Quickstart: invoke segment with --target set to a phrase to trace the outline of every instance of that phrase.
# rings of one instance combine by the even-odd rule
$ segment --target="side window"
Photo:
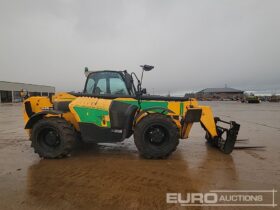
[[[112,95],[128,95],[128,92],[126,86],[124,82],[121,78],[110,78],[110,90]]]
[[[128,88],[127,90],[126,84],[120,74],[115,72],[95,72],[90,74],[86,85],[85,92],[85,93],[89,94],[100,95],[104,94],[119,95],[129,95]]]
[[[106,78],[101,78],[103,79],[99,79],[95,88],[94,93],[95,94],[105,94],[107,93],[106,88]]]
[[[87,83],[86,90],[87,95],[88,94],[92,94],[93,92],[94,87],[95,83],[94,79],[93,78],[89,78]]]

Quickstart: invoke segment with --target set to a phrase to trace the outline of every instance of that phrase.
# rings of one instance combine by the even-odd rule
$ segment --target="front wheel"
[[[38,153],[40,157],[47,158],[61,158],[68,155],[72,149],[75,144],[76,138],[76,133],[74,129],[66,120],[59,118],[43,118],[35,124],[32,130],[31,138],[35,153]]]
[[[134,138],[135,144],[140,154],[144,157],[150,159],[154,159],[165,158],[169,156],[173,151],[175,151],[177,146],[179,142],[179,132],[177,127],[170,117],[160,114],[150,114],[145,117],[136,125],[134,134]]]

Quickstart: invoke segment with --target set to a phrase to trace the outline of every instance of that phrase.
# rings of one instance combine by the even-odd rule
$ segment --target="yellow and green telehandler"
[[[50,97],[37,96],[33,97],[28,97],[28,92],[23,91],[24,103],[23,101],[25,128],[29,134],[32,146],[34,150],[40,157],[47,158],[61,158],[70,154],[74,146],[77,141],[100,143],[119,142],[134,135],[134,142],[141,156],[150,159],[166,158],[174,151],[175,151],[180,139],[184,139],[188,138],[192,125],[198,121],[206,132],[205,139],[212,145],[218,148],[224,153],[229,154],[234,148],[240,125],[233,121],[227,122],[214,117],[210,106],[201,106],[194,98],[178,97],[168,97],[147,95],[145,88],[142,88],[143,72],[152,70],[154,66],[143,65],[141,78],[140,80],[134,72],[130,74],[126,71],[114,71],[110,70],[96,71],[89,71],[86,67],[85,74],[87,78],[83,92],[78,93],[72,92],[58,93]],[[221,124],[229,124],[225,128]],[[137,84],[135,88],[134,80]]]

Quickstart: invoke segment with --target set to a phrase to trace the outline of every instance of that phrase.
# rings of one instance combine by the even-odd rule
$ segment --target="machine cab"
[[[125,71],[99,71],[95,72],[89,72],[87,75],[87,80],[85,85],[84,92],[85,94],[102,96],[103,95],[108,95],[131,96],[135,95],[135,89],[131,75],[130,75]]]

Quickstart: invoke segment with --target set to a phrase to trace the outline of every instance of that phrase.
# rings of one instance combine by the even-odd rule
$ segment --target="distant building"
[[[220,100],[225,100],[223,99],[232,100],[239,99],[243,98],[243,95],[244,91],[226,87],[224,88],[207,88],[200,91],[196,93],[196,97],[200,99]]]
[[[55,87],[42,85],[27,84],[23,83],[8,82],[4,81],[0,81],[0,103],[11,102],[17,102],[21,101],[20,92],[23,89],[28,91],[31,97],[32,96],[49,96],[54,94],[55,92]]]
[[[191,98],[196,98],[196,93],[186,93],[184,96],[184,97]]]

